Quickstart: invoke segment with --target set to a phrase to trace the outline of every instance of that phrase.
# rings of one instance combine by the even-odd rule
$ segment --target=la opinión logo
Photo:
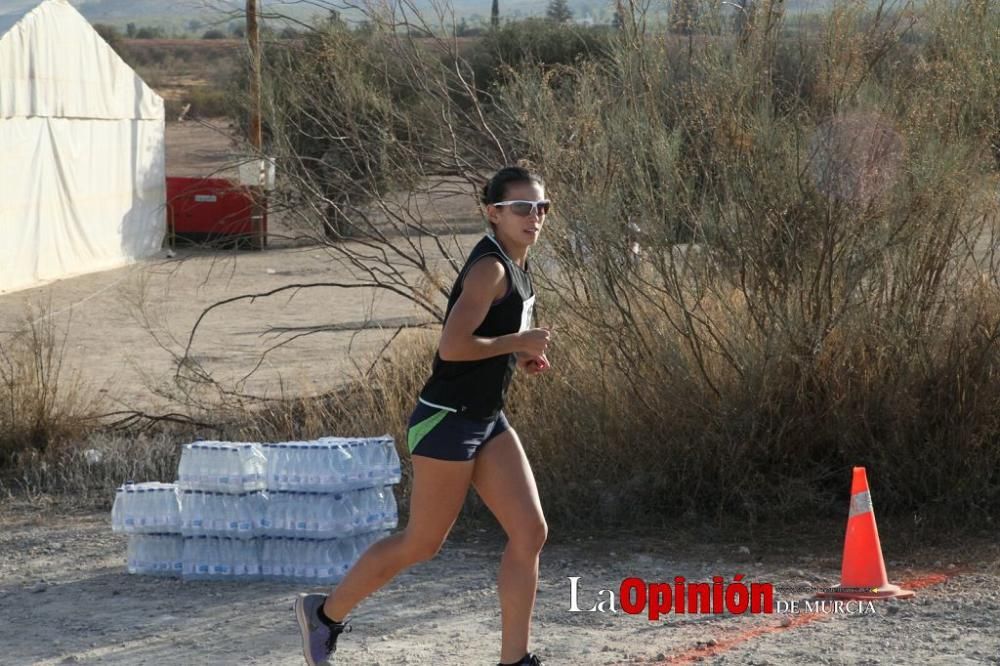
[[[721,576],[713,576],[710,582],[689,582],[682,576],[676,576],[672,584],[668,582],[649,582],[637,577],[630,577],[623,580],[618,591],[618,604],[613,590],[600,590],[592,607],[581,610],[579,604],[579,576],[568,577],[570,584],[570,612],[608,612],[617,613],[619,606],[623,612],[636,615],[645,612],[650,621],[658,620],[661,614],[721,614],[726,611],[731,614],[758,613],[774,613],[774,589],[772,583],[743,583],[744,574],[736,574],[729,583]]]

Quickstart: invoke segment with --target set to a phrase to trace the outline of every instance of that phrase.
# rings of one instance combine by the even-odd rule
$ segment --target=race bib
[[[533,309],[535,301],[535,296],[532,296],[523,302],[522,309],[520,331],[526,330],[532,327],[533,315]]]

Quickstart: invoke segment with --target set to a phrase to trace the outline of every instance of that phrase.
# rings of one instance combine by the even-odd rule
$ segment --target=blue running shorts
[[[442,460],[459,461],[473,460],[482,447],[495,437],[511,428],[502,410],[494,420],[484,420],[472,419],[461,416],[451,410],[428,405],[419,401],[409,420],[407,434],[408,449],[412,455],[419,455]]]

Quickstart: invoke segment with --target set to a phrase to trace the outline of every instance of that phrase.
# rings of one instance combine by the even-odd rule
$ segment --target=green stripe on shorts
[[[409,429],[407,435],[409,452],[412,453],[420,441],[450,413],[448,410],[442,409],[416,424]]]

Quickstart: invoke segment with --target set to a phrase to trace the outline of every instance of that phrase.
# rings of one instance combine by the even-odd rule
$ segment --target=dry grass
[[[0,342],[0,468],[7,466],[20,453],[26,451],[44,452],[66,446],[90,427],[87,419],[93,414],[94,400],[82,388],[78,377],[64,370],[63,364],[66,335],[60,332],[47,316],[49,308],[33,305],[28,307],[17,330]]]
[[[219,117],[234,113],[233,87],[244,66],[245,46],[241,40],[122,40],[121,55],[153,89],[165,99],[167,119],[176,119],[186,105],[190,104],[189,117]]]

